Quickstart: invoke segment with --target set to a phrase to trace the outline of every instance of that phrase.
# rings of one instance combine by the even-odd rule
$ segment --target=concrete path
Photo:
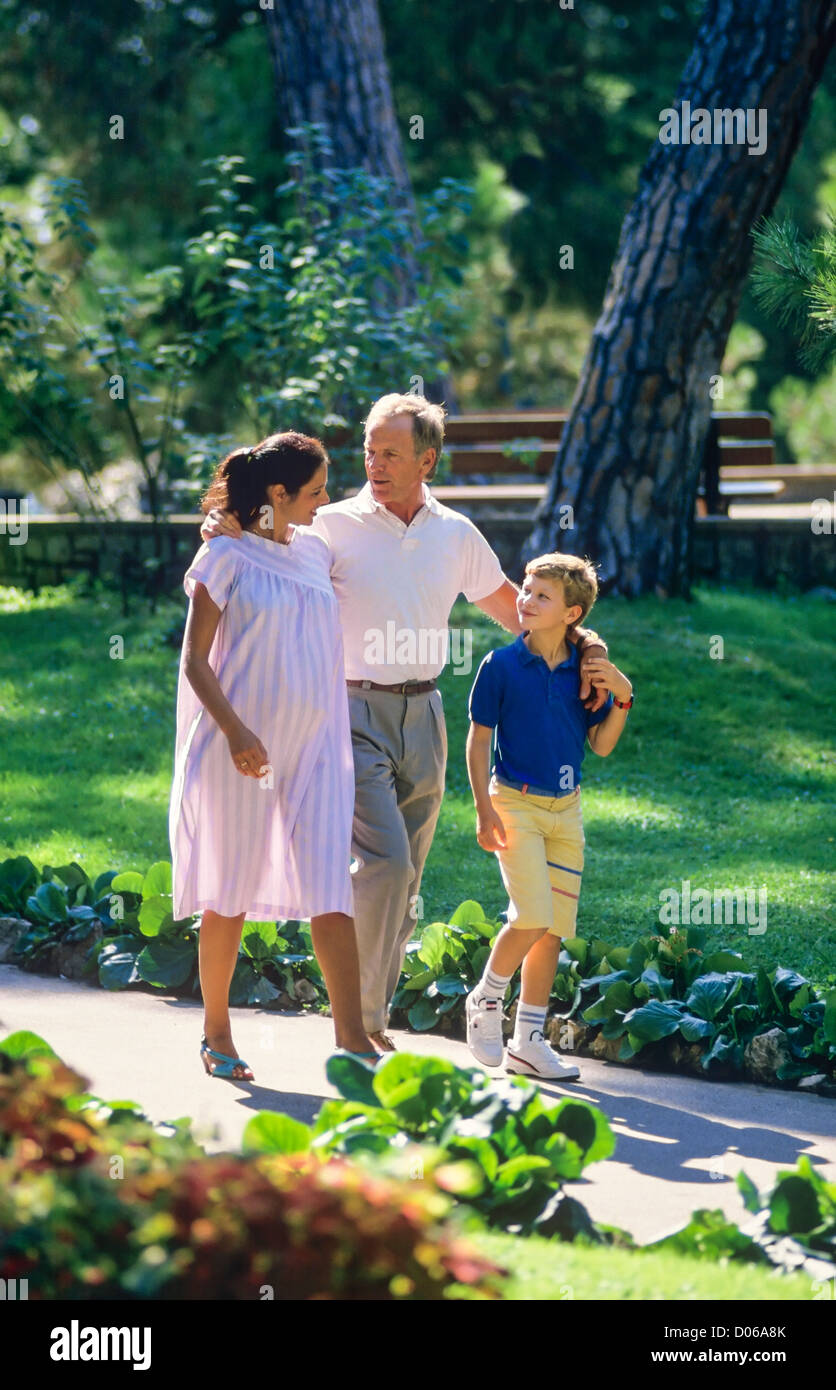
[[[251,1065],[255,1081],[231,1083],[206,1076],[199,1055],[203,1008],[198,1001],[131,991],[115,993],[58,978],[37,976],[0,964],[0,1037],[24,1028],[40,1034],[68,1064],[88,1078],[90,1091],[104,1099],[135,1099],[154,1121],[191,1116],[195,1137],[210,1151],[237,1147],[245,1124],[259,1109],[280,1111],[310,1122],[324,1097],[334,1094],[323,1069],[334,1045],[330,1019],[243,1009],[233,1010],[233,1032],[238,1051]],[[836,1101],[770,1088],[640,1072],[613,1064],[580,1058],[581,1082],[568,1085],[541,1084],[546,1095],[575,1095],[603,1109],[619,1138],[614,1158],[590,1166],[585,1179],[567,1186],[596,1220],[625,1228],[644,1243],[680,1227],[697,1207],[720,1208],[736,1220],[748,1219],[733,1178],[741,1167],[763,1191],[779,1168],[791,1167],[805,1153],[828,1179],[836,1182]],[[430,1034],[394,1033],[400,1050],[444,1056],[461,1066],[473,1062],[464,1044]]]

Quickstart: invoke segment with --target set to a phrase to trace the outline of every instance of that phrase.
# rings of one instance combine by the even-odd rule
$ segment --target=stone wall
[[[81,572],[116,582],[126,595],[143,589],[157,553],[153,524],[148,518],[100,523],[64,516],[28,518],[28,534],[24,544],[14,544],[15,535],[0,533],[0,583],[36,590],[43,585],[60,583]],[[809,520],[756,521],[711,517],[696,521],[693,554],[695,579],[708,578],[728,584],[755,584],[769,589],[784,581],[803,590],[822,585],[836,588],[836,545],[833,535],[813,535]],[[183,575],[200,543],[200,515],[168,516],[159,523],[158,539],[162,589],[173,593],[181,589]],[[531,525],[530,517],[475,517],[510,577],[519,583],[521,575],[515,556]]]
[[[708,579],[721,583],[751,585],[772,589],[781,582],[806,590],[818,586],[836,587],[836,537],[832,534],[814,535],[809,520],[799,519],[769,521],[712,517],[696,519],[693,541],[693,580]],[[519,584],[523,572],[516,562],[520,547],[531,529],[531,518],[480,518],[473,516],[496,551],[508,576]]]
[[[151,518],[98,522],[65,516],[29,516],[25,544],[16,544],[14,535],[0,533],[0,583],[36,590],[43,585],[58,584],[80,573],[102,578],[128,592],[142,589],[157,563],[158,552],[162,589],[175,590],[181,586],[183,574],[201,542],[199,531],[201,516],[168,516],[160,522],[156,534]]]

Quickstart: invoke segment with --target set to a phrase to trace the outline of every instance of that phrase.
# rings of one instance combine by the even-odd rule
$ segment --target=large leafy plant
[[[642,1053],[649,1057],[675,1042],[696,1052],[705,1072],[741,1074],[748,1044],[760,1034],[777,1029],[784,1035],[786,1058],[777,1070],[777,1081],[788,1084],[818,1072],[832,1073],[836,1064],[836,990],[822,997],[808,980],[787,967],[746,971],[739,952],[706,949],[706,929],[693,926],[641,937],[629,946],[615,947],[600,938],[564,940],[551,998],[555,1014],[577,1019],[609,1041],[620,1041],[618,1060],[627,1061]],[[29,921],[18,942],[17,960],[29,969],[50,969],[53,947],[91,939],[85,969],[109,989],[143,983],[162,989],[184,988],[197,994],[197,919],[176,922],[172,912],[170,864],[161,861],[145,873],[102,874],[93,884],[78,864],[39,870],[24,856],[0,863],[0,909]],[[482,974],[501,921],[490,919],[477,902],[465,900],[447,922],[430,922],[407,947],[404,968],[391,1008],[415,1030],[464,1031],[464,998]],[[231,988],[231,1003],[271,1007],[288,1001],[326,1005],[327,995],[306,923],[246,922]],[[511,987],[509,1004],[519,992],[518,983]],[[95,933],[100,922],[105,940]]]
[[[500,1271],[446,1222],[452,1201],[432,1184],[399,1181],[314,1153],[294,1157],[206,1154],[190,1135],[188,1119],[153,1125],[133,1102],[106,1102],[85,1092],[83,1078],[64,1065],[40,1036],[17,1032],[0,1044],[0,1278],[27,1279],[30,1299],[150,1298],[191,1299],[290,1299],[437,1299],[460,1296],[501,1297]]]
[[[745,1046],[759,1034],[776,1027],[784,1030],[791,1058],[777,1072],[778,1081],[792,1082],[836,1061],[836,991],[823,1000],[800,974],[784,967],[747,973],[739,953],[723,950],[705,952],[707,933],[703,928],[692,926],[665,936],[642,937],[629,948],[613,948],[599,940],[570,939],[565,942],[558,971],[558,997],[571,996],[568,1013],[579,1012],[584,1023],[598,1025],[605,1039],[623,1039],[618,1058],[626,1062],[650,1045],[677,1034],[686,1042],[703,1048],[702,1065],[706,1072],[718,1063],[739,1072],[743,1067]],[[579,1010],[582,997],[594,991],[594,1002]]]
[[[197,957],[197,924],[194,918],[178,921],[173,917],[171,865],[163,860],[150,867],[144,875],[131,871],[120,873],[112,880],[110,908],[112,918],[119,924],[120,931],[104,945],[99,956],[99,979],[104,988],[117,989],[140,981],[165,990],[195,982]]]
[[[392,1002],[392,1011],[403,1010],[410,1025],[418,1031],[433,1029],[443,1018],[460,1025],[464,1017],[464,998],[481,976],[494,939],[501,925],[498,921],[488,919],[479,904],[467,899],[457,907],[448,923],[434,922],[424,928],[419,939],[408,943],[400,984]]]
[[[16,961],[25,968],[35,970],[43,969],[50,959],[55,948],[62,944],[76,945],[89,940],[90,944],[85,972],[92,973],[95,969],[95,957],[98,940],[95,927],[109,923],[109,886],[115,875],[111,872],[102,873],[93,883],[77,862],[57,867],[45,865],[40,873],[26,856],[20,856],[0,863],[0,913],[13,915],[29,924],[17,940],[15,950]]]
[[[563,1182],[580,1178],[586,1165],[612,1155],[616,1140],[604,1115],[594,1107],[568,1098],[551,1105],[535,1085],[521,1078],[492,1080],[480,1068],[463,1069],[444,1059],[397,1053],[385,1059],[374,1072],[355,1058],[334,1056],[326,1071],[344,1099],[324,1102],[313,1128],[266,1113],[254,1117],[245,1130],[244,1144],[254,1151],[312,1151],[380,1160],[409,1146],[422,1171],[432,1170],[457,1199],[489,1224],[510,1231],[603,1241],[624,1235],[595,1227],[582,1205],[561,1192]]]
[[[642,1248],[646,1250],[669,1250],[705,1258],[768,1264],[787,1270],[802,1269],[820,1280],[824,1289],[832,1288],[836,1270],[836,1184],[829,1182],[816,1171],[807,1155],[801,1155],[795,1169],[780,1171],[771,1190],[762,1194],[744,1172],[739,1172],[736,1181],[747,1210],[754,1214],[753,1219],[739,1228],[719,1210],[697,1209],[682,1229]]]
[[[119,918],[128,931],[109,941],[99,956],[100,981],[105,987],[118,988],[140,981],[162,989],[186,986],[198,992],[197,959],[199,923],[197,917],[177,922],[173,915],[171,865],[163,861],[152,866],[144,876],[132,871],[118,875],[110,885],[114,900],[120,901]],[[309,927],[298,922],[244,921],[240,951],[230,987],[230,1004],[271,1006],[283,992],[304,1003],[326,999],[324,983],[312,949]]]
[[[667,1038],[698,1049],[705,1072],[742,1073],[746,1046],[758,1035],[778,1027],[784,1034],[789,1058],[777,1070],[777,1079],[788,1084],[818,1072],[831,1072],[836,1064],[836,990],[821,998],[811,983],[787,967],[746,971],[740,953],[725,949],[707,949],[708,933],[698,925],[641,937],[628,946],[615,946],[600,938],[565,938],[550,1001],[556,1015],[578,1019],[608,1040],[622,1040],[617,1057],[623,1062],[658,1050]],[[464,997],[480,977],[501,922],[491,921],[478,903],[468,899],[457,908],[448,923],[432,922],[409,944],[393,1009],[403,1011],[410,1026],[421,1031],[441,1026],[464,1031]],[[515,982],[506,1002],[511,1005],[520,988]]]
[[[105,872],[92,883],[79,864],[38,870],[28,858],[22,856],[0,863],[0,912],[9,912],[28,924],[17,939],[13,959],[29,970],[50,970],[55,946],[90,941],[82,973],[113,991],[142,983],[161,990],[183,989],[196,995],[199,991],[198,956],[199,918],[175,919],[173,912],[171,863],[160,860],[145,871]],[[322,1004],[328,999],[322,975],[313,951],[309,925],[297,921],[267,922],[246,921],[243,928],[241,946],[230,989],[231,1004],[271,1006],[279,1001]]]

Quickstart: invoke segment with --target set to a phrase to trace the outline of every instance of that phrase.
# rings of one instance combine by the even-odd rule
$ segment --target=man
[[[395,1049],[387,1033],[388,1011],[418,914],[415,907],[443,796],[447,751],[445,720],[437,680],[447,655],[434,638],[447,627],[452,606],[459,592],[514,635],[520,635],[516,586],[504,575],[494,551],[469,518],[437,502],[426,483],[433,478],[443,445],[444,409],[419,396],[388,394],[374,403],[365,425],[366,484],[354,498],[320,507],[312,526],[327,541],[332,553],[331,578],[340,605],[355,768],[355,808],[352,843],[355,922],[359,949],[364,1028],[382,1051]],[[580,629],[582,699],[591,694],[584,664],[605,645]],[[233,516],[213,511],[202,529],[204,536],[241,533]],[[594,709],[604,702],[606,691],[596,693]]]

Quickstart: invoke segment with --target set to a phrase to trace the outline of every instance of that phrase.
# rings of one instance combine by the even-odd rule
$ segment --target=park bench
[[[546,492],[546,483],[533,480],[549,475],[569,411],[549,411],[482,411],[450,417],[445,425],[450,481],[433,485],[434,495],[441,501],[479,514],[487,506],[509,515],[533,511]],[[714,412],[697,493],[697,515],[727,515],[730,503],[763,502],[780,499],[787,488],[787,469],[776,468],[770,417],[767,412]]]

